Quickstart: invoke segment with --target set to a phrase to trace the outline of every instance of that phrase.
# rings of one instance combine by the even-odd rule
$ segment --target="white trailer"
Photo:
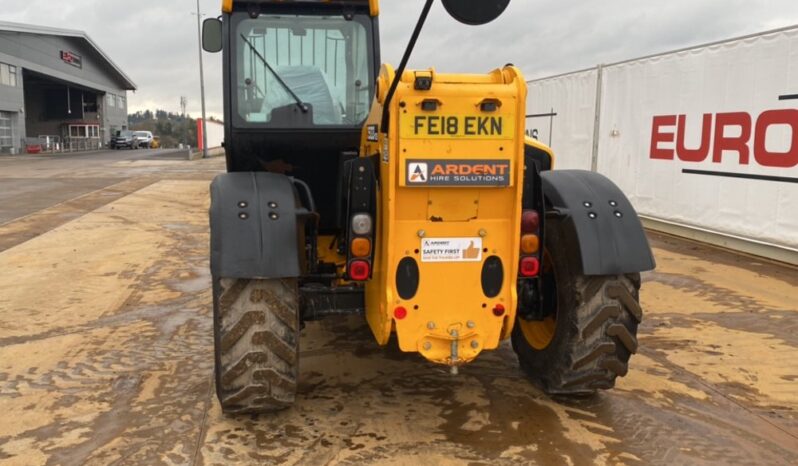
[[[709,242],[798,265],[798,26],[631,60],[529,82],[527,132],[555,149],[558,167],[599,171],[613,180],[626,192],[648,227]]]

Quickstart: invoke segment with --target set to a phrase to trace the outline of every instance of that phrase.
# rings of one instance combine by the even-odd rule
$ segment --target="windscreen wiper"
[[[240,35],[242,39],[265,66],[274,76],[281,85],[290,95],[296,102],[297,105],[303,113],[308,113],[309,108],[280,76],[272,67],[265,58],[243,34]]]

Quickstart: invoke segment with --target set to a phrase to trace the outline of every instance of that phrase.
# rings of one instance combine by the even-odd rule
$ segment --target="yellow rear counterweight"
[[[484,75],[437,74],[433,70],[405,72],[390,105],[390,128],[387,135],[378,131],[383,103],[394,72],[388,65],[383,67],[379,81],[379,93],[363,133],[362,156],[379,156],[380,188],[373,279],[367,284],[367,319],[378,342],[385,345],[395,329],[402,351],[418,352],[433,362],[455,366],[472,361],[483,349],[495,349],[512,330],[517,302],[516,283],[519,255],[523,174],[526,85],[520,71],[510,66]],[[433,79],[429,90],[418,90],[417,77]],[[412,287],[415,273],[418,286]]]

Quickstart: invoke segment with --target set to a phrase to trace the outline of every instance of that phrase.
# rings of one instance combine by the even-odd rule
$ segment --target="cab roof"
[[[242,0],[222,0],[222,11],[225,13],[232,13],[234,2],[243,3],[247,1],[255,3],[310,3],[331,3],[350,4],[361,5],[368,4],[371,16],[378,16],[379,12],[379,0]]]

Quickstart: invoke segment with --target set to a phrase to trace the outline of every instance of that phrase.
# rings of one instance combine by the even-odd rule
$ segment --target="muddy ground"
[[[296,407],[273,417],[230,417],[222,415],[213,392],[211,314],[207,243],[208,180],[224,166],[221,159],[186,162],[151,152],[94,154],[84,156],[0,157],[0,465],[213,464],[487,464],[798,464],[798,270],[654,234],[650,237],[660,268],[645,275],[641,295],[646,317],[640,329],[640,351],[632,360],[629,373],[612,391],[577,401],[552,400],[526,381],[508,344],[481,357],[455,377],[415,355],[375,346],[365,324],[355,317],[308,324],[302,334],[301,388]]]

